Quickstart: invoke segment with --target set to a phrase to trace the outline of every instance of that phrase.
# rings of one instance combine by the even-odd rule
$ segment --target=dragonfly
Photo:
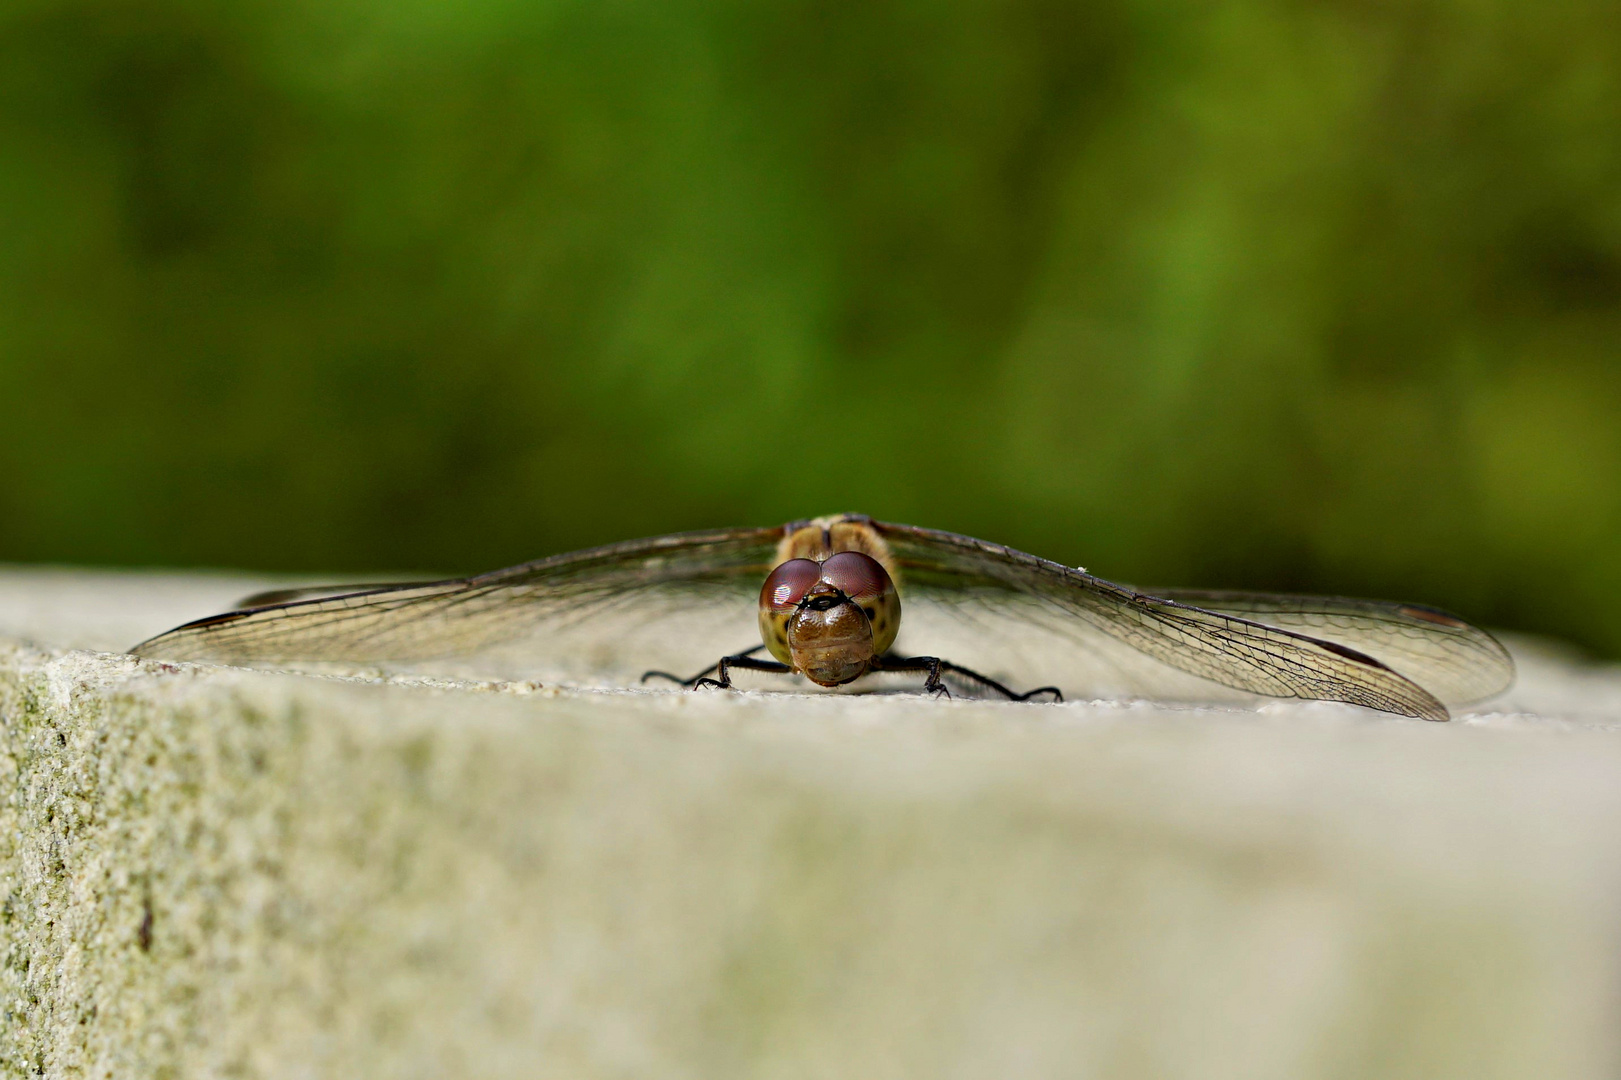
[[[155,659],[232,663],[398,663],[538,647],[571,629],[598,622],[598,639],[649,640],[676,656],[703,639],[693,628],[703,616],[729,633],[759,632],[754,645],[724,654],[691,677],[648,669],[641,680],[729,689],[738,671],[797,677],[825,687],[846,687],[888,672],[922,676],[923,690],[1030,701],[1062,699],[1056,684],[1019,692],[1010,674],[1048,660],[1057,668],[1104,655],[1104,666],[1142,661],[1149,668],[1146,697],[1178,678],[1253,695],[1340,702],[1429,721],[1449,720],[1449,707],[1484,700],[1508,688],[1514,677],[1513,660],[1493,635],[1445,611],[1420,604],[1217,590],[1163,589],[1143,592],[1013,548],[950,532],[842,514],[769,527],[712,529],[609,544],[475,576],[428,582],[308,587],[255,594],[235,610],[187,623],[134,646],[134,654]],[[939,655],[897,651],[904,606],[909,627],[995,659],[991,675]]]

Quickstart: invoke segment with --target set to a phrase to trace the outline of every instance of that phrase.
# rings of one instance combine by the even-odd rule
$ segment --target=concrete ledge
[[[1542,665],[1544,701],[1562,685],[1577,705],[1562,722],[1504,709],[1434,726],[1333,706],[1166,710],[1137,705],[1020,706],[883,697],[566,692],[520,684],[368,683],[149,662],[0,643],[0,860],[6,1020],[0,1042],[3,1075],[318,1077],[1047,1077],[1614,1076],[1621,986],[1621,737],[1614,729],[1615,675]]]

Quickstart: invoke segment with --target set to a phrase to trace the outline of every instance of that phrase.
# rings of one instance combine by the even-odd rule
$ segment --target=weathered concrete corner
[[[1614,1075],[1621,968],[1621,734],[1608,725],[1491,712],[1448,726],[1386,720],[1343,707],[1271,706],[1261,712],[1077,704],[1054,708],[882,698],[560,692],[517,686],[367,684],[46,650],[14,642],[0,646],[0,859],[5,1007],[0,1074],[20,1076],[624,1077],[825,1076],[1574,1077]]]

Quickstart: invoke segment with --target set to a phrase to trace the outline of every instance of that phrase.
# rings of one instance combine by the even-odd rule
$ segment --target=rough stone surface
[[[1,1075],[81,1077],[1307,1077],[1614,1077],[1621,979],[1621,677],[1517,644],[1524,678],[1507,698],[1443,726],[1324,705],[1165,709],[1134,702],[1030,706],[885,697],[603,692],[430,680],[357,681],[157,663],[66,647],[117,647],[261,584],[232,578],[177,580],[0,571],[0,819]]]

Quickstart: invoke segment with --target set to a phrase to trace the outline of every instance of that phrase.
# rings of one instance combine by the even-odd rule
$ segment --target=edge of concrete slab
[[[1494,719],[1444,726],[1380,719],[1347,708],[1293,704],[1252,711],[1074,703],[1063,707],[773,694],[590,693],[440,680],[367,683],[46,651],[13,641],[0,646],[5,1031],[0,1075],[441,1076],[1348,1076],[1422,1071],[1426,1076],[1590,1076],[1614,1070],[1618,971],[1613,897],[1621,875],[1621,746],[1613,732]]]

